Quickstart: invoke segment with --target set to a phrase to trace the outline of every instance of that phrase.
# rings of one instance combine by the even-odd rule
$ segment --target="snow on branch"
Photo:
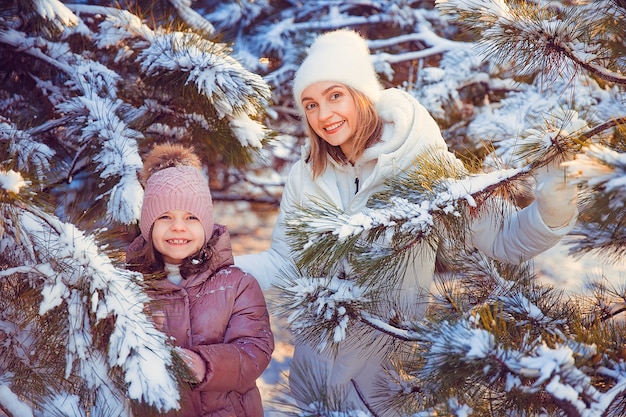
[[[99,32],[93,33],[94,40],[97,47],[103,49],[107,48],[130,41],[136,37],[144,40],[144,43],[148,43],[156,36],[153,30],[142,22],[139,17],[125,10],[114,8],[105,8],[100,6],[82,5],[70,5],[75,11],[88,14],[102,14],[106,16],[105,20],[99,24]]]
[[[278,285],[282,290],[280,295],[285,301],[286,311],[290,311],[286,320],[293,332],[307,338],[321,351],[329,345],[335,345],[345,341],[349,329],[348,326],[351,320],[357,320],[363,306],[371,302],[364,294],[364,289],[351,281],[338,278],[331,278],[297,277],[291,276]]]
[[[585,374],[584,367],[577,368],[576,362],[590,360],[596,353],[592,346],[565,339],[551,347],[541,337],[533,338],[528,337],[517,349],[506,345],[506,341],[497,339],[494,334],[480,327],[480,321],[470,316],[470,320],[462,319],[456,322],[422,323],[417,331],[422,337],[420,341],[421,355],[425,360],[424,366],[415,372],[431,384],[423,384],[434,392],[444,391],[452,385],[458,388],[465,386],[475,388],[477,383],[488,387],[493,392],[500,391],[509,395],[529,395],[544,392],[570,416],[601,415],[600,410],[606,410],[613,400],[624,391],[624,374],[617,363],[611,378],[616,383],[604,392],[597,390],[592,383],[593,369],[587,369],[590,375]],[[454,369],[454,379],[447,374],[447,369]]]
[[[264,102],[268,101],[271,96],[270,88],[260,75],[248,71],[235,59],[230,56],[231,50],[226,44],[214,43],[194,33],[188,32],[166,32],[162,30],[153,31],[143,24],[136,16],[126,13],[113,13],[100,25],[101,33],[95,35],[100,47],[113,46],[116,42],[129,41],[136,36],[141,40],[131,43],[136,49],[137,59],[146,75],[153,76],[181,73],[186,75],[185,85],[193,84],[199,94],[205,97],[215,110],[219,118],[228,120],[229,126],[242,147],[260,148],[267,132],[263,125],[251,119],[258,116]],[[189,7],[181,2],[174,2],[175,7],[181,7],[190,12]]]
[[[67,73],[71,72],[70,66],[63,62],[50,56],[43,52],[44,48],[48,52],[52,52],[57,57],[62,58],[65,53],[70,53],[68,44],[62,43],[49,42],[42,38],[36,38],[28,37],[25,33],[9,28],[0,32],[0,43],[2,43],[31,55]]]
[[[440,159],[430,160],[427,155],[424,160],[416,163],[415,171],[407,172],[404,177],[389,182],[387,190],[372,198],[365,209],[358,213],[349,215],[325,201],[313,200],[309,207],[302,207],[287,220],[287,233],[290,243],[296,252],[296,261],[300,265],[307,265],[313,272],[327,270],[346,255],[360,253],[361,262],[364,257],[373,262],[383,259],[394,259],[416,244],[432,237],[437,229],[437,221],[452,223],[462,218],[466,206],[476,207],[476,197],[489,192],[505,183],[527,174],[529,168],[503,170],[469,176]],[[384,244],[377,243],[383,236],[390,243]],[[442,171],[448,171],[447,177]]]
[[[383,40],[372,40],[368,41],[368,45],[371,49],[388,47],[405,42],[422,42],[427,45],[424,49],[399,53],[378,53],[374,55],[373,60],[375,65],[380,65],[381,61],[389,64],[393,64],[430,57],[447,52],[455,50],[465,50],[474,46],[473,43],[450,40],[439,36],[430,28],[426,25],[420,25],[420,32],[390,37]]]
[[[508,4],[503,0],[436,0],[436,6],[442,13],[457,14],[459,20],[481,33],[482,37],[478,44],[482,47],[484,53],[503,63],[524,63],[518,65],[520,72],[531,74],[537,71],[544,73],[550,72],[555,76],[563,71],[550,71],[554,69],[565,69],[565,57],[572,64],[583,68],[608,82],[626,84],[626,76],[617,72],[609,70],[604,64],[604,53],[599,42],[588,39],[590,29],[588,25],[588,14],[597,10],[583,7],[556,10],[527,2],[513,3]]]
[[[131,46],[137,49],[137,59],[145,73],[152,76],[178,72],[187,74],[186,84],[194,83],[198,92],[206,97],[215,108],[220,118],[238,116],[242,114],[253,116],[258,115],[262,100],[269,100],[272,92],[260,75],[248,71],[236,60],[230,56],[231,49],[225,44],[214,43],[192,32],[168,32],[163,29],[153,31],[136,16],[123,10],[107,9],[107,17],[100,25],[100,33],[93,34],[97,46],[101,48],[112,47],[123,42],[130,42]],[[96,13],[102,9],[78,5],[75,9],[87,13]],[[173,6],[188,9],[188,5],[173,1]],[[131,42],[135,38],[139,39]]]
[[[563,163],[567,168],[568,173],[576,182],[593,187],[603,186],[607,192],[616,193],[614,204],[621,206],[626,199],[626,154],[615,151],[600,144],[592,144],[582,149],[582,153],[576,155],[575,160]]]
[[[51,23],[66,27],[78,25],[79,21],[78,17],[72,13],[68,7],[60,1],[56,0],[35,0],[31,3],[36,14]]]
[[[130,128],[116,115],[121,102],[101,97],[89,90],[85,90],[85,95],[75,97],[57,106],[59,110],[64,113],[64,117],[73,119],[76,127],[81,129],[79,133],[79,147],[88,148],[93,145],[93,139],[99,140],[101,148],[93,159],[103,180],[120,177],[119,181],[106,193],[110,194],[107,209],[107,216],[125,224],[131,224],[139,219],[143,189],[137,177],[137,173],[141,168],[143,163],[139,154],[137,140],[142,137],[141,133]]]
[[[258,115],[259,97],[267,99],[271,96],[270,89],[259,75],[251,73],[243,68],[240,63],[227,54],[231,51],[223,44],[219,44],[208,41],[192,33],[172,32],[170,33],[158,33],[151,42],[149,46],[140,52],[139,59],[142,68],[145,73],[152,76],[170,72],[178,71],[189,74],[186,84],[194,83],[199,93],[207,97],[209,101],[216,109],[219,117],[233,116],[242,113],[252,115]]]
[[[42,322],[50,322],[51,329],[63,329],[61,338],[65,338],[61,345],[45,340],[39,345],[36,338],[30,341],[30,351],[43,353],[42,358],[50,356],[50,348],[60,353],[54,360],[65,362],[65,372],[56,383],[61,388],[65,381],[81,380],[87,389],[108,397],[99,399],[112,407],[116,404],[124,408],[124,397],[144,402],[162,411],[178,408],[179,394],[177,383],[173,376],[172,353],[166,342],[166,336],[155,329],[142,307],[148,299],[140,286],[141,275],[114,266],[110,258],[100,251],[93,236],[88,236],[71,224],[65,223],[33,206],[2,204],[0,208],[7,219],[16,219],[5,223],[0,248],[5,259],[14,259],[22,265],[18,268],[8,268],[0,273],[0,283],[18,279],[28,284],[29,289],[40,293],[38,314]],[[113,324],[109,332],[102,333],[105,321]],[[11,344],[4,346],[6,356],[12,353]],[[116,389],[120,386],[126,386],[126,394]],[[0,316],[11,313],[12,309],[6,309]],[[120,370],[123,381],[116,380]],[[16,335],[10,339],[21,339]],[[38,321],[30,323],[37,326]]]
[[[19,194],[21,189],[27,185],[26,181],[23,178],[20,173],[13,170],[5,171],[0,169],[0,188],[4,189],[4,191],[9,192],[16,194]]]
[[[33,411],[26,403],[21,401],[15,393],[11,391],[10,386],[5,384],[0,381],[0,409],[8,411],[12,415],[26,417],[33,417]]]
[[[9,143],[8,149],[10,155],[14,155],[17,169],[27,171],[31,170],[33,167],[39,179],[43,179],[44,173],[48,171],[55,153],[52,149],[45,144],[36,140],[26,131],[18,129],[14,124],[7,122],[3,122],[0,117],[0,142],[5,141]]]

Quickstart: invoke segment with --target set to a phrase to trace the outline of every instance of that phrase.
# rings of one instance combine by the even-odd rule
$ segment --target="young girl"
[[[127,252],[127,261],[131,268],[147,274],[148,292],[151,300],[150,307],[156,326],[166,333],[177,347],[193,378],[188,388],[181,391],[181,410],[170,415],[189,417],[264,417],[263,408],[256,380],[268,366],[274,347],[274,342],[264,296],[255,278],[234,267],[229,235],[225,226],[214,224],[212,200],[207,180],[200,170],[200,161],[191,151],[177,145],[157,145],[146,158],[142,174],[145,190],[140,221],[141,234],[130,246]]]
[[[436,122],[413,96],[396,88],[382,89],[371,62],[366,41],[353,31],[339,30],[318,36],[296,74],[293,89],[295,101],[307,124],[309,140],[300,160],[293,166],[283,192],[279,214],[273,233],[269,251],[237,257],[234,262],[244,270],[253,271],[265,289],[294,261],[287,241],[285,225],[289,217],[314,201],[328,201],[351,216],[362,211],[373,194],[384,189],[386,180],[411,169],[414,159],[425,152],[436,153],[443,159],[462,166],[448,150]],[[557,171],[536,190],[536,202],[505,219],[484,215],[472,223],[468,244],[499,260],[515,264],[529,259],[557,243],[573,226],[577,218],[576,187],[565,182]],[[297,340],[291,369],[306,369],[306,372],[290,372],[291,386],[295,396],[306,392],[307,382],[300,376],[316,375],[325,379],[326,385],[346,394],[344,403],[355,409],[367,410],[350,381],[354,381],[372,405],[378,376],[384,374],[383,366],[388,359],[386,352],[376,340],[378,332],[371,331],[373,337],[360,343],[342,344],[336,354],[319,351],[305,342]],[[398,301],[422,308],[415,312],[417,319],[423,313],[434,276],[435,266],[435,248],[423,243],[415,248],[414,255],[393,294],[398,294]],[[378,415],[387,415],[389,411],[380,411]]]

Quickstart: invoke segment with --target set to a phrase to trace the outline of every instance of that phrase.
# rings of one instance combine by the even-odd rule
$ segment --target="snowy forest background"
[[[546,0],[216,1],[205,0],[60,2],[55,0],[3,0],[0,6],[0,362],[0,412],[10,416],[145,416],[177,407],[181,370],[179,359],[144,313],[141,277],[123,270],[123,248],[136,234],[142,191],[137,176],[144,155],[155,142],[178,142],[192,145],[204,159],[217,207],[222,207],[236,236],[240,220],[275,210],[288,169],[298,159],[304,135],[291,95],[290,81],[307,47],[319,32],[351,26],[368,38],[376,68],[385,86],[402,88],[417,97],[438,121],[446,141],[472,172],[472,195],[454,193],[454,179],[442,179],[428,160],[416,162],[416,170],[389,184],[389,192],[372,200],[370,209],[393,217],[396,226],[379,224],[367,229],[325,206],[307,215],[323,221],[327,228],[314,228],[311,221],[294,226],[293,235],[312,242],[298,261],[303,271],[320,271],[340,251],[366,252],[372,234],[388,233],[399,248],[419,239],[442,238],[437,297],[425,321],[414,322],[397,311],[392,317],[373,312],[378,279],[404,260],[394,249],[359,264],[364,277],[354,284],[362,298],[342,298],[336,279],[293,275],[278,293],[273,311],[300,336],[330,345],[349,341],[355,324],[371,326],[397,338],[395,381],[371,409],[391,408],[407,416],[626,416],[626,335],[619,315],[626,307],[626,290],[621,261],[625,251],[626,133],[626,3],[622,0]],[[581,184],[579,223],[564,240],[562,274],[552,282],[570,282],[568,264],[591,254],[607,267],[594,270],[574,293],[543,283],[533,265],[505,266],[463,249],[446,230],[463,224],[443,214],[497,194],[523,206],[532,201],[533,172],[551,160],[572,159],[568,170]],[[287,391],[278,415],[321,416],[364,416],[343,406],[339,393],[323,393],[323,387],[312,387],[310,404],[301,408],[290,405]],[[421,210],[399,210],[398,199],[410,206]],[[349,238],[332,232],[352,227]]]

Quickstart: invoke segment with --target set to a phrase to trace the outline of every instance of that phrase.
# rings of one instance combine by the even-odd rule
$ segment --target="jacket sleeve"
[[[470,244],[495,259],[512,264],[517,264],[526,261],[547,250],[559,242],[573,227],[578,219],[576,214],[568,224],[560,228],[550,228],[543,222],[536,203],[534,202],[518,212],[509,207],[502,216],[491,211],[487,210],[474,221],[471,226]]]
[[[239,284],[233,306],[232,313],[224,338],[223,343],[206,345],[194,346],[190,348],[201,356],[205,361],[207,367],[205,379],[195,387],[195,390],[217,391],[233,391],[244,392],[255,386],[256,379],[262,374],[269,364],[274,347],[274,337],[271,330],[269,315],[263,293],[255,278],[248,274],[244,274]]]
[[[279,212],[272,234],[271,244],[269,249],[260,253],[242,255],[234,257],[234,262],[236,266],[249,273],[254,275],[258,281],[262,289],[269,289],[279,276],[281,270],[291,268],[294,264],[292,253],[286,237],[286,218],[289,212],[293,212],[295,208],[301,201],[301,193],[297,193],[300,175],[302,161],[298,161],[292,168],[289,175],[282,194]]]

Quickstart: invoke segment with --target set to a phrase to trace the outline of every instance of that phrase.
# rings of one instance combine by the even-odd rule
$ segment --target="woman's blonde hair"
[[[368,147],[381,140],[383,123],[372,102],[366,95],[348,86],[345,86],[353,98],[356,106],[357,118],[356,130],[354,134],[354,151],[352,155],[354,159],[358,159]],[[333,146],[329,144],[316,134],[307,120],[307,128],[310,141],[310,153],[306,161],[312,163],[313,176],[315,178],[322,174],[326,168],[327,162],[327,156],[329,155],[336,161],[340,163],[347,163],[348,159],[339,146]]]

